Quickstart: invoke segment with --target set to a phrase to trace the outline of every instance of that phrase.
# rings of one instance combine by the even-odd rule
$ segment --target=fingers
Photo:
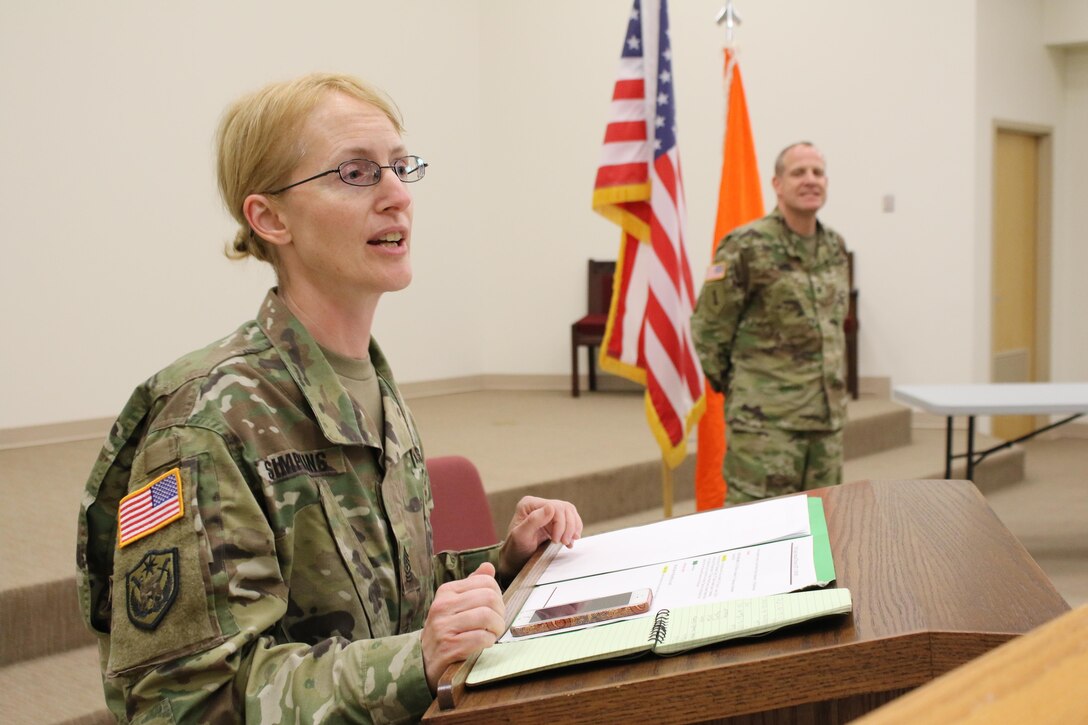
[[[470,576],[486,576],[494,579],[496,572],[494,565],[489,562],[483,562]]]
[[[574,505],[565,501],[526,496],[519,500],[501,551],[498,572],[504,580],[509,581],[544,541],[560,543],[569,548],[581,535],[583,523]]]
[[[492,645],[505,629],[505,610],[498,584],[494,578],[494,567],[486,562],[472,574],[464,579],[444,584],[437,589],[421,635],[424,663],[428,681],[433,690],[440,675],[449,665],[466,659],[476,651]]]
[[[484,563],[473,574],[463,579],[446,583],[438,588],[428,616],[428,624],[433,619],[443,633],[461,633],[484,629],[496,637],[501,636],[504,628],[505,608],[499,586],[494,577],[494,567],[489,563]]]
[[[580,537],[583,525],[576,508],[568,502],[560,500],[547,500],[534,497],[524,497],[519,503],[519,509],[524,507],[526,512],[522,521],[512,528],[521,528],[525,531],[536,532],[541,530],[550,541],[569,547]]]
[[[581,535],[583,523],[574,505],[564,501],[557,501],[558,506],[557,517],[562,519],[562,536],[552,538],[559,541],[569,548]]]

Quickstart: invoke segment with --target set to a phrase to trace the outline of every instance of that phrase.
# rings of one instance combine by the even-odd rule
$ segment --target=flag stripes
[[[138,490],[120,499],[118,510],[118,546],[122,547],[160,529],[183,515],[181,469],[174,468]]]
[[[675,468],[686,456],[686,435],[702,411],[703,378],[694,353],[690,330],[690,318],[694,302],[694,287],[684,244],[686,213],[676,136],[675,107],[666,0],[634,0],[622,52],[594,190],[593,208],[623,229],[605,340],[601,350],[601,367],[646,386],[646,413],[667,465]]]

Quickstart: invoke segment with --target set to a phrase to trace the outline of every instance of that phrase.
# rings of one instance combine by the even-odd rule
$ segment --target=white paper
[[[737,507],[719,509],[586,537],[575,542],[573,548],[561,550],[542,575],[537,585],[552,583],[619,570],[641,567],[811,534],[807,498],[804,494],[777,498]]]

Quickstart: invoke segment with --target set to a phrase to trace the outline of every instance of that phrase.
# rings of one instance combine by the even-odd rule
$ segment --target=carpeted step
[[[945,431],[936,429],[917,429],[912,430],[912,439],[909,445],[901,446],[872,455],[849,459],[844,464],[844,481],[863,480],[944,479]],[[1022,480],[1024,476],[1024,449],[1018,445],[993,454],[981,464],[975,467],[973,481],[980,490],[985,493]],[[976,447],[987,448],[1000,443],[997,439],[981,434],[976,434]],[[952,479],[961,479],[965,477],[965,462],[960,460],[953,464]]]
[[[635,513],[655,507],[660,511],[662,506],[663,468],[661,461],[657,460],[536,483],[522,488],[488,491],[488,498],[496,528],[500,535],[505,532],[518,500],[525,495],[563,499],[575,504],[585,524]],[[694,499],[695,456],[691,453],[678,468],[671,471],[674,502]]]
[[[0,668],[26,660],[94,644],[94,638],[83,623],[78,606],[75,577],[69,573],[53,580],[0,590],[0,632],[4,633],[0,640]]]
[[[847,460],[844,465],[843,481],[873,480],[944,479],[944,430],[914,429],[911,443],[878,453]],[[984,494],[992,492],[1023,479],[1025,467],[1025,454],[1022,447],[1014,446],[990,456],[975,469],[974,483]],[[654,522],[662,519],[662,508],[660,501],[641,511],[627,512],[611,518],[586,521],[586,535]],[[694,511],[693,497],[678,498],[674,498],[673,515],[681,515]],[[984,435],[976,435],[976,445],[984,448],[997,444],[996,440]],[[963,478],[965,471],[961,462],[953,466],[953,478]]]
[[[504,532],[517,502],[524,495],[563,499],[574,502],[587,526],[605,519],[620,518],[649,509],[661,510],[663,502],[663,475],[661,458],[653,458],[656,450],[641,450],[643,461],[620,466],[611,465],[566,476],[497,489],[484,469],[482,473],[497,531]],[[862,400],[850,402],[848,410],[849,419],[844,431],[844,454],[847,459],[877,455],[881,452],[911,445],[911,413],[909,408],[886,400]],[[690,447],[692,451],[681,465],[671,472],[674,506],[694,498],[695,453],[693,440]]]
[[[75,725],[105,725],[115,721],[106,708],[100,675],[97,646],[89,646],[0,668],[0,721],[8,725],[35,725],[52,724]]]
[[[844,428],[844,459],[849,460],[875,454],[910,444],[912,432],[912,414],[909,408],[888,400],[862,398],[848,403],[848,419]]]

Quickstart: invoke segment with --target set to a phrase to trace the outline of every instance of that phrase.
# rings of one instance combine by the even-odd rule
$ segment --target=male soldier
[[[445,667],[492,643],[504,630],[504,610],[497,579],[508,582],[542,541],[573,543],[583,526],[572,504],[526,496],[519,503],[503,544],[464,552],[433,553],[429,515],[433,504],[419,435],[382,352],[370,334],[379,297],[409,284],[413,201],[407,184],[423,178],[427,163],[406,151],[396,108],[382,94],[352,77],[321,74],[272,85],[233,104],[220,125],[218,170],[221,195],[240,228],[229,256],[252,256],[272,264],[278,281],[252,320],[221,341],[183,357],[138,387],[115,424],[89,479],[79,521],[80,604],[99,645],[107,705],[121,722],[385,722],[415,720],[423,714]]]
[[[810,142],[789,145],[776,158],[773,182],[778,208],[763,218],[734,230],[719,244],[692,316],[692,334],[702,367],[712,387],[725,394],[727,443],[723,472],[728,488],[727,503],[737,503],[841,483],[842,433],[846,410],[843,324],[848,304],[848,261],[843,239],[816,218],[825,201],[828,183],[823,156]]]

